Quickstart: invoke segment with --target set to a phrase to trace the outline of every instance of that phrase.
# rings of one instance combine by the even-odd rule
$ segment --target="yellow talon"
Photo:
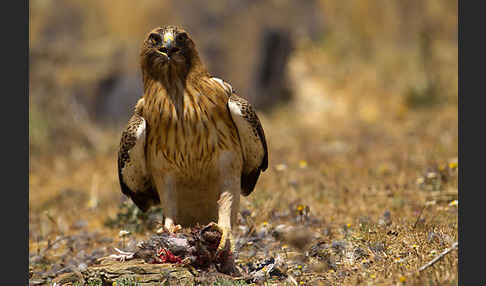
[[[235,248],[233,236],[230,228],[220,228],[222,234],[221,237],[220,242],[217,249],[218,252],[224,250],[228,241],[229,244],[229,249],[231,253],[234,253]]]
[[[231,231],[231,227],[227,227],[219,225],[215,223],[211,223],[206,227],[211,227],[217,229],[221,233],[221,237],[215,254],[220,264],[218,267],[218,271],[228,274],[235,275],[241,275],[236,267],[234,258],[235,250],[235,245],[233,236]]]
[[[176,233],[177,232],[182,229],[181,225],[177,224],[178,225],[170,224],[166,227],[167,226],[163,226],[157,229],[156,232],[158,234],[165,233],[163,232],[167,231],[172,234]]]
[[[226,249],[229,249],[231,253],[234,253],[235,248],[234,239],[231,230],[231,228],[227,227],[223,227],[215,223],[210,223],[210,225],[209,226],[217,228],[221,235],[220,241],[217,248],[217,252],[220,252]],[[228,241],[229,242],[229,246],[230,247],[226,248],[227,244]]]
[[[178,225],[173,225],[169,228],[169,232],[171,233],[175,233],[182,229],[181,225],[177,224]]]

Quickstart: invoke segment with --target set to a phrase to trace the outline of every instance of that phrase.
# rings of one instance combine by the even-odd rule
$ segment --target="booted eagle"
[[[161,204],[164,216],[164,228],[173,233],[180,228],[217,222],[216,226],[221,230],[222,237],[218,250],[226,248],[229,240],[229,250],[235,249],[230,229],[235,225],[239,209],[240,193],[246,197],[253,191],[261,172],[266,171],[268,164],[267,146],[263,129],[254,109],[245,99],[238,97],[232,87],[223,80],[211,76],[201,61],[193,41],[183,29],[172,26],[153,29],[145,39],[140,53],[144,93],[135,106],[134,113],[122,135],[118,157],[118,172],[121,189],[143,212],[153,205]]]

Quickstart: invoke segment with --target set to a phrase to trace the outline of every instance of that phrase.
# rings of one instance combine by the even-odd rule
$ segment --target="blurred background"
[[[64,1],[30,0],[29,113],[30,161],[29,191],[30,235],[31,246],[51,235],[68,232],[82,216],[86,227],[103,229],[106,218],[114,216],[122,199],[116,171],[116,158],[120,136],[138,98],[142,95],[139,50],[146,35],[153,28],[168,24],[181,25],[191,34],[205,63],[212,74],[229,82],[239,94],[257,107],[269,144],[270,168],[261,178],[254,194],[242,201],[242,209],[259,209],[263,220],[272,208],[282,207],[281,199],[290,203],[301,201],[328,220],[343,223],[355,221],[365,213],[378,216],[387,208],[415,219],[417,209],[430,198],[430,193],[417,191],[424,185],[423,175],[432,170],[457,169],[458,126],[458,0],[393,0],[385,1],[279,0],[179,1],[157,0],[122,1],[76,0]],[[447,181],[433,188],[457,194],[457,179]],[[371,190],[384,195],[370,202],[362,194]],[[386,196],[394,186],[399,186],[404,193]],[[272,197],[277,192],[286,196]]]
[[[33,157],[54,151],[58,153],[86,152],[107,146],[98,142],[102,128],[120,128],[127,120],[134,104],[141,95],[141,83],[139,63],[139,49],[145,36],[152,28],[168,24],[182,25],[191,33],[205,62],[211,73],[231,83],[241,96],[246,97],[261,111],[268,112],[280,104],[292,104],[303,109],[308,119],[319,122],[314,113],[336,112],[338,108],[346,116],[365,120],[376,120],[381,116],[402,116],[409,109],[430,108],[445,104],[457,104],[457,0],[406,1],[319,1],[315,0],[293,1],[282,0],[266,1],[212,1],[208,3],[197,1],[121,1],[115,5],[109,1],[69,1],[35,0],[30,4],[30,150]]]

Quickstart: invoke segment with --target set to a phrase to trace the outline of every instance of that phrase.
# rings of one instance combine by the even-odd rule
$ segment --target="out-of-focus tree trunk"
[[[259,55],[260,59],[256,67],[255,76],[255,92],[251,100],[258,109],[268,109],[279,103],[287,101],[291,98],[292,91],[287,75],[287,64],[293,48],[293,43],[289,32],[285,30],[271,29],[266,29],[263,33],[260,51]]]

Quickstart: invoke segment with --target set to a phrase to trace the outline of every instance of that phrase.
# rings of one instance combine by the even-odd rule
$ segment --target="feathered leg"
[[[217,250],[217,254],[220,258],[221,265],[220,266],[220,271],[227,274],[234,273],[239,273],[235,265],[234,257],[235,251],[235,243],[232,231],[232,225],[235,224],[238,207],[239,198],[226,191],[220,195],[220,199],[218,201],[218,223],[216,224],[212,223],[212,225],[219,229],[221,233],[221,238]]]
[[[218,247],[218,251],[223,251],[228,244],[227,250],[229,250],[232,254],[234,251],[234,239],[232,235],[232,218],[233,200],[234,196],[228,192],[223,192],[220,197],[218,201],[218,227],[221,231],[222,234],[220,242]]]
[[[176,191],[176,187],[171,177],[166,175],[164,178],[156,177],[154,179],[161,199],[162,209],[164,213],[164,225],[155,232],[160,233],[167,231],[173,234],[182,228],[181,225],[175,223],[175,219],[177,214],[177,207],[178,209],[177,201],[174,196],[174,194]]]

